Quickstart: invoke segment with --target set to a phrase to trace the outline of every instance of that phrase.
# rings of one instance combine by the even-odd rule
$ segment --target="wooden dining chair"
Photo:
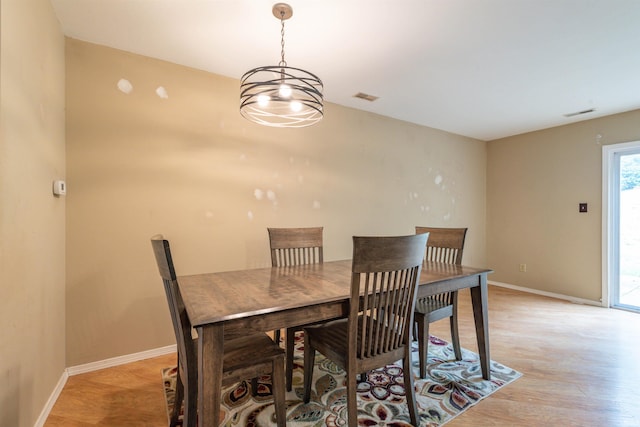
[[[457,310],[458,300],[458,291],[453,291],[418,299],[416,303],[415,316],[415,322],[417,329],[417,336],[419,347],[420,369],[420,377],[424,379],[426,375],[426,371],[429,337],[429,324],[442,319],[449,318],[452,342],[456,360],[462,360],[458,328]],[[416,234],[429,233],[425,255],[425,260],[461,265],[467,228],[440,228],[415,226]]]
[[[178,355],[177,381],[173,408],[170,421],[170,427],[176,426],[182,405],[184,402],[183,427],[192,427],[196,426],[198,390],[196,341],[192,337],[192,328],[179,289],[168,240],[164,239],[162,235],[157,235],[150,238],[159,271],[163,281],[177,343]],[[248,333],[238,337],[225,337],[223,363],[223,385],[228,385],[246,379],[266,375],[271,375],[277,425],[281,427],[285,426],[286,417],[284,371],[284,351],[264,333]]]
[[[270,247],[272,267],[289,266],[323,263],[323,227],[308,227],[304,228],[268,228]],[[304,325],[299,326],[290,327],[285,330],[285,334],[286,364],[285,368],[286,378],[286,387],[288,391],[292,390],[295,333],[302,330]],[[280,339],[280,332],[278,329],[275,333],[275,339],[278,343]]]
[[[353,427],[358,426],[357,411],[357,375],[403,359],[404,384],[411,423],[415,426],[419,426],[415,396],[411,357],[412,326],[417,292],[427,238],[423,233],[409,236],[389,237],[353,237],[353,251],[351,285],[348,317],[305,328],[304,349],[304,402],[308,403],[310,399],[312,376],[316,350],[320,352],[347,372],[347,404],[348,426]]]

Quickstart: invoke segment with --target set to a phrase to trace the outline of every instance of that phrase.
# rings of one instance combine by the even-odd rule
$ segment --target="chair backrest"
[[[169,241],[164,239],[162,235],[156,235],[151,238],[151,242],[160,275],[163,281],[166,296],[176,338],[178,353],[178,358],[185,371],[194,372],[197,362],[195,350],[191,333],[191,325],[178,287],[178,283],[172,259],[170,248]]]
[[[270,244],[272,266],[276,267],[281,266],[289,266],[307,264],[323,263],[323,227],[308,227],[304,228],[268,228]]]
[[[349,342],[356,343],[354,354],[348,357],[353,358],[349,363],[354,363],[356,358],[360,359],[373,358],[382,354],[393,352],[411,342],[411,328],[420,274],[428,235],[423,233],[418,235],[391,237],[353,237],[353,251],[351,293],[349,317]]]
[[[415,226],[416,234],[429,233],[425,258],[426,260],[461,265],[465,239],[467,228],[445,228],[425,227]]]

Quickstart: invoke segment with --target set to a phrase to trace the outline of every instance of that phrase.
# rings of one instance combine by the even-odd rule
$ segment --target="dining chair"
[[[156,235],[150,238],[159,271],[163,281],[177,343],[178,355],[178,364],[175,397],[170,422],[171,427],[176,426],[182,405],[184,403],[183,427],[192,427],[196,425],[198,392],[197,341],[192,338],[192,328],[180,292],[172,258],[169,241],[164,239],[162,235]],[[225,336],[223,360],[223,386],[249,378],[254,378],[264,375],[271,375],[277,426],[284,427],[286,418],[284,371],[284,351],[264,333],[248,333],[241,336],[229,337]]]
[[[323,227],[307,227],[303,228],[268,228],[270,247],[272,267],[289,266],[323,263]],[[304,325],[299,326],[290,327],[285,330],[285,337],[286,363],[285,367],[286,379],[286,387],[288,391],[292,391],[293,371],[294,345],[296,332],[301,331]],[[280,329],[275,332],[275,341],[279,343],[280,337]]]
[[[417,328],[417,335],[419,350],[420,377],[424,379],[426,375],[426,371],[429,337],[429,324],[449,317],[453,349],[456,360],[462,360],[459,337],[457,312],[458,300],[458,291],[453,291],[417,299],[415,313],[415,324]],[[429,233],[425,254],[425,260],[461,265],[467,228],[439,228],[415,226],[415,234]]]
[[[395,362],[402,359],[404,372],[404,385],[411,423],[418,427],[417,406],[415,396],[411,357],[412,325],[420,274],[428,235],[417,234],[409,236],[387,237],[353,237],[353,252],[351,282],[348,317],[305,328],[304,343],[304,402],[308,403],[310,399],[315,352],[318,351],[346,371],[348,426],[353,427],[358,426],[357,413],[357,375]]]

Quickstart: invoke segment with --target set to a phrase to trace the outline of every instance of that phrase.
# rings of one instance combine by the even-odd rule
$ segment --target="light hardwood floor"
[[[489,313],[491,358],[523,373],[522,377],[479,403],[449,423],[446,427],[521,426],[592,426],[596,427],[640,426],[640,314],[582,305],[502,288],[489,286]],[[176,355],[168,355],[125,365],[70,377],[44,426],[166,426],[167,422],[160,372],[161,368],[175,364]],[[468,290],[460,294],[460,330],[462,346],[477,352]],[[432,325],[430,333],[450,341],[447,320]]]

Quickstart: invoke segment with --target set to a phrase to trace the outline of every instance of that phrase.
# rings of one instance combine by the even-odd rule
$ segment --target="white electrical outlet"
[[[527,270],[527,265],[525,264],[519,264],[519,271],[522,272],[526,272]]]

